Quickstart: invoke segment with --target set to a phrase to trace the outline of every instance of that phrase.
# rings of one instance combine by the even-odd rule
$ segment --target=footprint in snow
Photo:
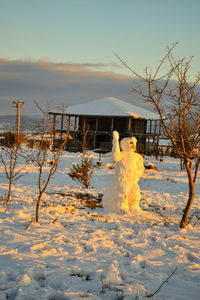
[[[147,265],[147,262],[144,260],[140,262],[140,267],[143,269],[145,269]]]
[[[199,258],[194,255],[195,254],[188,253],[187,256],[188,260],[192,262],[199,263],[200,263],[200,262]]]

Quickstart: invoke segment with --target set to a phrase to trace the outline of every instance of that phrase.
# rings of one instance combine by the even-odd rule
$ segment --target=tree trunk
[[[36,208],[36,223],[39,223],[39,211],[40,203],[42,195],[42,193],[40,193],[38,197]]]
[[[180,159],[180,169],[183,170],[185,169],[185,165],[184,164],[183,159]]]
[[[182,218],[180,225],[180,228],[185,228],[187,224],[189,212],[192,205],[194,199],[195,189],[195,184],[192,177],[192,166],[188,166],[188,164],[185,164],[188,176],[189,182],[189,196],[187,204],[185,209],[184,210]]]
[[[7,198],[7,202],[11,202],[11,190],[12,184],[12,180],[9,180],[9,186]]]

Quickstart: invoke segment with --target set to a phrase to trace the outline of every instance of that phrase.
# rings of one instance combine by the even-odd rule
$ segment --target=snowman
[[[113,133],[113,139],[112,158],[115,163],[115,172],[111,180],[109,185],[106,189],[102,201],[103,206],[106,210],[115,212],[119,213],[120,211],[130,214],[137,214],[141,210],[139,206],[139,202],[141,197],[140,190],[138,183],[139,180],[144,171],[143,156],[137,153],[136,152],[136,146],[137,140],[135,137],[127,138],[122,139],[119,146],[119,134],[116,130]],[[120,145],[122,150],[120,150]]]

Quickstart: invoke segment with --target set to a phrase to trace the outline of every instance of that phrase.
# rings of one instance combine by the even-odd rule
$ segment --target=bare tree
[[[93,158],[89,159],[87,151],[87,135],[89,130],[89,126],[87,124],[85,119],[83,122],[83,130],[82,135],[83,133],[82,151],[83,155],[82,156],[81,163],[79,164],[74,164],[68,173],[70,177],[74,180],[78,181],[83,184],[84,187],[86,188],[90,188],[91,181],[94,171]]]
[[[46,113],[37,103],[37,107],[38,107],[42,113],[42,123],[40,128],[39,139],[40,137],[39,145],[33,150],[31,159],[37,166],[39,171],[38,174],[38,195],[36,203],[36,222],[39,223],[39,210],[42,197],[46,190],[49,184],[52,177],[55,173],[57,171],[58,165],[59,160],[65,149],[69,132],[69,125],[68,130],[66,134],[63,138],[59,143],[59,145],[55,148],[53,144],[54,140],[54,130],[53,125],[49,117],[49,103],[48,103]]]
[[[5,146],[2,147],[1,150],[0,156],[2,163],[4,167],[5,173],[8,180],[9,181],[8,192],[6,199],[8,203],[11,202],[11,194],[13,182],[17,181],[19,179],[23,176],[26,175],[20,172],[24,169],[24,165],[23,167],[19,167],[17,166],[18,162],[20,146],[21,141],[21,137],[9,131],[5,131]]]
[[[131,71],[136,78],[140,79],[142,84],[133,89],[148,101],[153,104],[155,109],[159,113],[164,134],[172,143],[174,152],[183,162],[187,172],[189,187],[189,195],[186,207],[185,207],[180,225],[181,228],[185,228],[188,220],[188,215],[194,199],[195,191],[195,185],[198,173],[200,162],[200,91],[199,87],[200,77],[200,73],[192,83],[189,79],[189,71],[192,59],[187,60],[184,58],[180,59],[176,59],[173,53],[177,43],[170,48],[168,46],[166,54],[153,73],[146,70],[146,74],[143,76],[139,75],[134,69],[129,67],[126,62],[116,55],[122,64]],[[164,75],[160,75],[165,63],[168,63],[168,72],[164,73]]]

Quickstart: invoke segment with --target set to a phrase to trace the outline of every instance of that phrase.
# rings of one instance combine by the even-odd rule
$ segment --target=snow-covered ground
[[[126,299],[126,300],[151,298],[156,299],[194,300],[200,299],[200,223],[197,218],[200,217],[200,179],[197,180],[195,200],[190,215],[192,219],[186,229],[179,229],[180,219],[187,200],[188,188],[185,170],[180,172],[179,161],[171,158],[166,158],[164,163],[151,158],[147,158],[156,165],[159,171],[147,170],[139,181],[142,195],[140,206],[144,209],[141,214],[134,216],[110,213],[99,207],[93,209],[87,208],[87,203],[76,198],[72,193],[88,193],[94,196],[103,193],[110,180],[114,170],[107,168],[107,163],[111,163],[109,154],[104,155],[102,159],[104,164],[102,168],[95,168],[91,190],[86,190],[68,176],[68,169],[72,166],[72,162],[80,162],[81,154],[65,153],[60,161],[58,170],[51,182],[43,199],[40,211],[40,225],[33,223],[35,211],[35,201],[37,194],[37,167],[28,164],[29,173],[14,184],[13,188],[11,205],[7,208],[1,196],[0,210],[0,299],[31,300],[40,299],[51,300],[84,299]],[[1,187],[1,195],[5,195],[8,187],[2,164],[0,165]],[[99,155],[90,153],[96,163]]]

